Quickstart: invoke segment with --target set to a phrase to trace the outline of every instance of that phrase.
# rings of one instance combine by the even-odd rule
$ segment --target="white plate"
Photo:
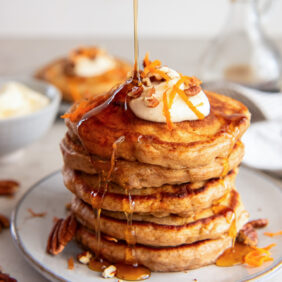
[[[61,255],[53,257],[46,254],[45,250],[48,235],[53,224],[53,217],[66,217],[65,204],[69,202],[72,196],[64,187],[62,177],[60,172],[56,172],[45,178],[31,188],[21,200],[13,214],[11,231],[15,242],[20,251],[28,262],[43,275],[51,281],[81,281],[85,282],[96,281],[105,281],[99,274],[90,270],[85,266],[75,262],[75,270],[67,270],[67,258],[74,257],[79,253],[79,249],[75,242],[70,243]],[[272,250],[274,261],[269,262],[258,268],[252,268],[240,265],[232,267],[223,268],[213,265],[187,272],[169,273],[153,273],[149,281],[152,282],[157,281],[168,282],[175,281],[179,282],[184,281],[192,281],[196,278],[199,282],[208,281],[242,281],[257,278],[266,278],[275,273],[281,266],[282,243],[280,238],[276,237],[270,238],[263,235],[265,231],[273,232],[281,230],[282,199],[280,190],[270,181],[262,175],[256,173],[249,169],[241,168],[237,183],[238,189],[242,196],[244,203],[253,219],[260,218],[269,218],[269,225],[264,229],[259,232],[259,246],[265,246],[272,243],[278,244]],[[27,208],[31,208],[36,212],[48,212],[44,218],[31,218]]]

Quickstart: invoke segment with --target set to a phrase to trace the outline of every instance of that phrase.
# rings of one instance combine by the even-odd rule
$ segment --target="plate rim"
[[[24,193],[16,205],[12,212],[11,217],[11,221],[10,230],[14,245],[15,245],[20,252],[24,259],[39,273],[46,278],[59,281],[69,281],[64,278],[56,274],[50,269],[45,266],[40,262],[33,257],[26,249],[20,237],[17,226],[16,227],[17,216],[22,203],[23,203],[27,196],[42,183],[60,173],[61,169],[54,171],[37,181]],[[271,277],[272,276],[279,271],[282,265],[282,257],[280,257],[276,264],[265,270],[247,276],[239,282],[254,281],[260,279],[267,276]],[[245,170],[254,175],[267,180],[281,193],[281,188],[273,181],[271,176],[267,175],[260,171],[247,167],[243,166],[242,169]]]

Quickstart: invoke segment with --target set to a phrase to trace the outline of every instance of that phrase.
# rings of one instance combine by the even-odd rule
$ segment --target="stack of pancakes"
[[[211,112],[204,120],[175,122],[172,131],[168,130],[165,123],[156,123],[139,119],[129,109],[125,112],[123,103],[119,102],[113,103],[107,108],[102,107],[98,114],[90,115],[81,122],[66,120],[68,131],[61,144],[64,161],[63,177],[66,187],[75,195],[71,209],[80,225],[76,235],[77,240],[85,247],[95,252],[99,252],[102,257],[112,262],[127,262],[129,249],[134,258],[134,262],[145,266],[154,271],[178,271],[190,269],[213,263],[224,250],[231,247],[236,234],[248,220],[248,215],[235,188],[235,179],[245,150],[239,139],[249,126],[250,115],[246,107],[236,100],[218,94],[205,91],[210,102]]]

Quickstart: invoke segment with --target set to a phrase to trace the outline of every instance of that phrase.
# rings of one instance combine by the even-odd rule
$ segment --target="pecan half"
[[[5,216],[0,214],[0,232],[1,232],[3,228],[9,228],[10,224],[10,223],[9,219]]]
[[[0,281],[3,282],[17,282],[17,280],[11,277],[7,274],[3,273],[0,271]]]
[[[18,182],[13,180],[0,180],[0,197],[1,195],[6,196],[10,196],[15,194],[19,188],[19,186],[20,186]]]
[[[253,224],[248,223],[243,226],[243,227],[239,232],[236,239],[237,241],[243,244],[251,246],[256,246],[258,242],[258,236],[256,231],[252,225]]]
[[[72,240],[75,234],[77,226],[77,222],[74,216],[70,215],[65,219],[59,219],[55,224],[51,232],[50,232],[47,244],[47,250],[46,248],[47,253],[54,255],[56,255],[63,251],[63,250],[68,243]]]
[[[267,226],[268,224],[268,219],[255,219],[257,220],[253,220],[248,223],[250,224],[255,228],[263,228]]]

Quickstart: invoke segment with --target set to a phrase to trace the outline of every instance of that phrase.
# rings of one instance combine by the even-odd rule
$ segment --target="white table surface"
[[[21,185],[19,192],[12,198],[0,198],[0,213],[9,216],[20,198],[32,185],[43,177],[62,167],[62,160],[58,145],[66,130],[62,120],[56,120],[56,122],[47,134],[40,140],[19,152],[11,157],[0,160],[0,179],[9,178],[14,179],[19,181]],[[132,45],[130,40],[102,40],[98,39],[86,40],[34,40],[2,39],[0,42],[0,75],[30,75],[37,67],[51,59],[55,56],[62,54],[67,50],[78,45],[98,42],[114,53],[119,54],[124,58],[131,59],[132,55]],[[185,40],[145,40],[140,44],[142,54],[147,50],[151,51],[153,57],[158,57],[167,64],[184,73],[193,73],[199,57],[206,43],[202,41],[196,40],[191,41]],[[17,279],[21,282],[40,282],[46,280],[28,265],[19,253],[13,243],[10,234],[8,230],[4,230],[0,235],[0,266],[4,271]],[[282,270],[268,281],[282,281]],[[282,180],[272,179],[282,188]],[[280,39],[279,44],[280,50],[282,50],[282,42]],[[186,54],[184,60],[182,54]]]

